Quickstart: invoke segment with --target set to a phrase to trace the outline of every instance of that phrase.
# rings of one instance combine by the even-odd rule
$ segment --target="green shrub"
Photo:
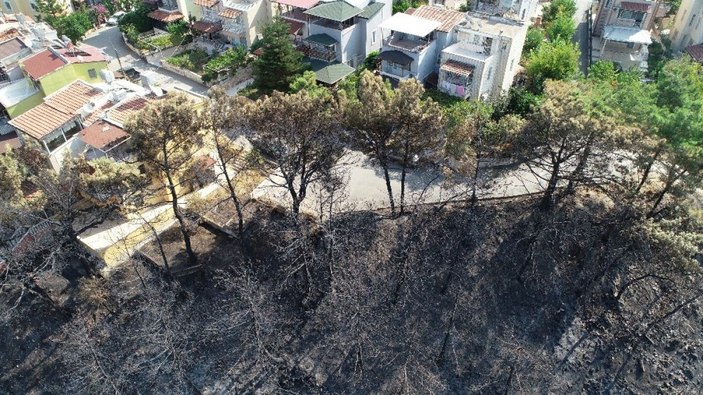
[[[198,48],[194,49],[190,49],[172,57],[166,59],[166,62],[177,67],[183,68],[197,73],[201,73],[205,64],[207,63],[210,58],[209,54],[205,50]]]
[[[120,30],[124,32],[127,25],[133,25],[137,31],[141,33],[146,32],[153,29],[154,25],[154,20],[148,17],[148,13],[152,10],[144,4],[140,4],[132,11],[127,13],[122,17],[118,23]]]
[[[220,73],[226,72],[230,75],[235,71],[246,64],[247,60],[247,50],[243,47],[235,47],[234,49],[230,48],[211,59],[207,63],[204,67],[203,80],[205,82],[211,81],[217,78]]]

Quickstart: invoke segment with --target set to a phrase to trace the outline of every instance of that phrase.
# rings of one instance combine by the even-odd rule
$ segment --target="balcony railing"
[[[422,52],[426,48],[431,44],[431,41],[421,40],[413,40],[406,37],[401,37],[393,35],[384,40],[384,46],[411,52],[418,53]]]
[[[282,13],[281,16],[284,19],[294,20],[302,22],[306,22],[307,20],[306,16],[301,9],[293,9],[293,10]]]
[[[381,70],[382,74],[384,74],[398,78],[402,79],[411,77],[411,70],[408,68],[400,67],[396,64],[384,61],[382,64]]]
[[[298,50],[303,53],[308,57],[314,59],[322,60],[328,62],[334,62],[337,58],[335,50],[331,48],[327,48],[312,44],[308,43],[303,40],[298,46]]]
[[[178,11],[178,7],[177,2],[169,0],[165,1],[161,0],[158,0],[158,8],[167,11]]]
[[[331,29],[339,30],[341,31],[346,29],[354,25],[353,19],[344,22],[340,22],[322,18],[312,21],[313,24],[325,27]]]
[[[642,23],[642,21],[638,21],[631,19],[627,19],[617,18],[611,25],[626,27],[642,28],[641,27]]]

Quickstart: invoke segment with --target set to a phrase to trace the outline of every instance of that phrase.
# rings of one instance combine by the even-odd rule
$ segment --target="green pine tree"
[[[289,36],[289,25],[279,19],[275,19],[271,24],[267,25],[264,29],[260,47],[262,52],[258,59],[254,62],[254,72],[255,86],[262,91],[269,92],[276,90],[285,92],[289,89],[291,82],[303,72],[305,68],[302,62],[303,54],[296,50]]]

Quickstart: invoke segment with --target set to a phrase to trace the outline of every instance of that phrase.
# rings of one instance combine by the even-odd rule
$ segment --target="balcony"
[[[158,0],[157,3],[158,8],[162,10],[168,11],[170,12],[179,10],[177,3],[178,2],[168,0],[164,1],[165,0]]]
[[[384,46],[395,49],[416,53],[420,53],[430,45],[432,40],[414,39],[407,35],[402,35],[394,34],[384,40]]]
[[[329,19],[321,18],[311,22],[313,24],[327,28],[342,31],[354,25],[353,19],[348,20],[343,22],[334,21]]]
[[[617,18],[611,23],[609,24],[611,25],[624,27],[637,28],[641,28],[642,22],[643,21],[639,21],[632,19],[627,19]]]
[[[399,79],[406,79],[411,77],[411,71],[409,67],[404,67],[400,65],[386,61],[382,61],[381,74],[394,78]]]

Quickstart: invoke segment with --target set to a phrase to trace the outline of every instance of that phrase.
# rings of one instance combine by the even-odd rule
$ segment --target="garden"
[[[186,44],[192,41],[192,34],[186,21],[179,21],[168,24],[165,32],[160,34],[154,32],[153,20],[147,16],[150,8],[141,6],[136,9],[124,15],[119,24],[120,31],[124,34],[126,40],[135,48],[143,53],[149,52]]]
[[[247,64],[248,59],[245,47],[236,47],[230,48],[214,56],[209,54],[206,50],[199,48],[191,48],[169,58],[165,59],[166,63],[173,66],[190,71],[199,75],[204,83],[213,81],[230,76],[239,69]]]

